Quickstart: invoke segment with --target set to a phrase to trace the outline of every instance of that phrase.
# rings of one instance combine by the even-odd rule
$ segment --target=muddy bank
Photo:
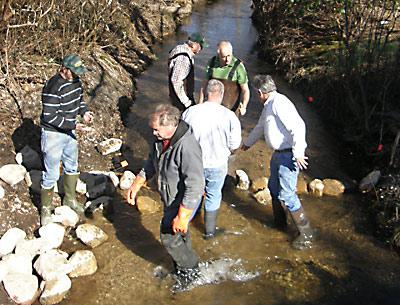
[[[80,171],[109,170],[112,166],[111,157],[102,157],[96,149],[96,143],[111,137],[121,138],[124,134],[125,115],[133,103],[136,89],[133,77],[142,72],[156,57],[152,49],[155,44],[161,42],[164,37],[173,33],[185,17],[189,16],[194,5],[199,5],[202,1],[194,0],[162,1],[101,1],[95,4],[102,8],[102,17],[90,15],[94,4],[86,3],[81,8],[67,7],[61,2],[56,4],[37,0],[28,7],[23,1],[11,1],[9,6],[14,14],[9,14],[7,5],[1,7],[3,15],[1,22],[3,28],[0,33],[7,43],[1,48],[0,98],[1,102],[0,113],[1,122],[0,157],[0,164],[15,163],[15,154],[27,145],[40,153],[40,135],[39,118],[41,110],[41,91],[45,81],[57,72],[59,60],[69,52],[78,52],[90,70],[82,79],[85,91],[85,100],[90,110],[95,112],[95,120],[91,126],[94,130],[79,135],[80,147]],[[31,235],[38,226],[38,213],[35,204],[38,200],[37,196],[29,191],[24,181],[13,188],[1,182],[7,194],[0,202],[0,235],[13,226],[21,227]],[[95,37],[91,39],[85,31],[75,33],[72,21],[68,29],[63,24],[63,19],[57,14],[64,9],[69,13],[86,17],[84,21]],[[25,24],[17,27],[26,21],[34,12],[43,14],[42,20],[38,18],[36,27]],[[39,10],[49,4],[49,10],[45,12]],[[47,19],[56,22],[52,24],[41,21]],[[90,27],[90,22],[99,24]],[[129,152],[129,147],[122,148]],[[53,37],[49,41],[46,37]],[[74,41],[69,44],[68,39]]]

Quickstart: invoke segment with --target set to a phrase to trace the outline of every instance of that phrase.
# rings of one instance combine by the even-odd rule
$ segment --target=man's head
[[[232,60],[233,56],[233,49],[232,44],[228,41],[222,41],[218,44],[217,51],[217,55],[218,53],[219,60],[222,66],[225,66],[230,64]]]
[[[257,89],[261,101],[264,101],[268,99],[270,92],[276,91],[277,89],[274,81],[270,75],[256,75],[254,78],[253,82],[253,86]]]
[[[74,54],[71,54],[64,57],[62,62],[62,66],[60,71],[62,77],[70,81],[72,80],[78,76],[83,74],[87,72],[88,70],[83,64],[82,60],[79,56]]]
[[[218,80],[214,79],[210,79],[207,84],[206,91],[207,101],[214,102],[221,104],[223,99],[224,91],[224,86],[222,82]]]
[[[193,33],[188,37],[188,39],[187,43],[192,50],[194,54],[196,54],[200,52],[200,51],[208,46],[208,44],[207,44],[204,36],[197,32]]]
[[[171,139],[175,132],[177,128],[181,115],[179,109],[171,105],[167,104],[159,104],[152,113],[149,117],[149,126],[153,131],[153,135],[159,140],[167,140]]]

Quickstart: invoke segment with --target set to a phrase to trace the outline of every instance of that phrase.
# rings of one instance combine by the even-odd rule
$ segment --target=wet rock
[[[66,275],[61,275],[56,278],[45,282],[44,283],[44,290],[41,295],[39,300],[42,305],[50,305],[57,304],[62,301],[70,290],[72,285],[70,278]]]
[[[103,243],[108,239],[108,235],[102,230],[98,227],[94,225],[90,224],[82,224],[77,227],[76,232],[78,238],[85,244],[93,248],[97,247]]]
[[[111,179],[106,179],[108,180],[91,188],[90,187],[86,193],[86,197],[93,199],[97,198],[101,196],[113,196],[116,190],[114,184],[109,180]]]
[[[97,270],[97,261],[92,251],[86,250],[78,250],[70,257],[69,261],[70,267],[71,265],[72,270],[69,274],[69,276],[73,278],[81,276],[91,275],[94,274]]]
[[[9,271],[9,272],[25,274],[32,274],[32,258],[30,255],[26,254],[10,254],[8,255],[3,257],[2,260],[6,265],[6,267]]]
[[[368,192],[375,188],[375,187],[379,180],[381,176],[381,172],[379,170],[375,170],[371,172],[368,175],[362,179],[359,185],[359,190],[364,193],[367,192]]]
[[[10,273],[4,277],[3,281],[4,287],[9,296],[12,300],[18,304],[32,304],[36,300],[39,295],[39,291],[38,278],[32,274]]]
[[[120,180],[120,184],[119,184],[121,189],[124,190],[125,190],[129,189],[133,182],[135,178],[135,175],[130,171],[125,171],[122,176]]]
[[[42,162],[39,153],[37,152],[27,145],[22,148],[22,150],[17,153],[16,158],[17,163],[24,166],[28,171],[35,169],[38,170],[42,170]]]
[[[307,194],[308,192],[308,187],[307,183],[302,175],[298,177],[297,186],[297,194]]]
[[[114,138],[110,138],[98,144],[97,147],[99,151],[102,155],[107,155],[111,153],[119,151],[122,145],[122,140],[120,139]]]
[[[40,254],[42,248],[44,247],[43,238],[34,238],[32,239],[26,239],[22,240],[18,243],[17,244],[15,250],[15,254],[21,254],[28,255],[33,259],[36,255]]]
[[[334,179],[324,179],[323,182],[324,186],[325,186],[323,191],[324,195],[334,196],[338,196],[343,193],[344,193],[345,189],[345,187],[343,183],[338,180]]]
[[[247,190],[249,189],[250,181],[248,176],[245,171],[241,170],[236,170],[236,177],[237,183],[236,187],[242,190]]]
[[[79,217],[77,213],[69,207],[67,206],[59,206],[61,207],[56,207],[54,211],[54,215],[52,215],[52,221],[56,223],[60,223],[63,225],[67,227],[75,227],[79,220]]]
[[[26,233],[22,230],[18,228],[11,228],[1,237],[0,242],[0,256],[3,256],[8,254],[12,252],[18,243],[23,240],[26,236]]]
[[[66,231],[64,226],[61,225],[56,223],[50,223],[41,227],[39,230],[39,234],[43,239],[44,249],[52,249],[60,247],[63,241],[64,236]]]
[[[25,175],[27,171],[26,170],[24,166],[16,164],[9,164],[2,166],[0,169],[0,177],[3,181],[12,186],[24,180]]]
[[[309,187],[310,191],[311,194],[317,197],[322,197],[323,195],[325,186],[323,182],[319,179],[315,179],[309,183]]]
[[[255,193],[262,190],[266,189],[268,186],[268,178],[266,177],[259,177],[252,181],[251,186],[251,190],[254,194]]]
[[[62,275],[68,274],[71,270],[71,266],[69,264],[67,259],[68,255],[67,253],[56,249],[52,249],[45,252],[41,254],[35,262],[34,267],[37,273],[46,281],[52,280],[57,278]]]
[[[272,202],[272,198],[270,193],[268,189],[269,188],[267,188],[253,194],[253,196],[256,200],[259,203],[264,205],[271,204]]]
[[[137,199],[136,203],[138,210],[142,213],[152,213],[156,212],[160,210],[160,204],[151,198],[147,196],[138,196]]]

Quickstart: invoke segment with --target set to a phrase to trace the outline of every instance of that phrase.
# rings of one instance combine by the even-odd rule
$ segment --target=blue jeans
[[[210,212],[218,210],[220,207],[222,196],[222,190],[227,173],[228,168],[226,164],[218,168],[204,168],[205,184],[205,191],[204,208],[206,212],[208,211]]]
[[[69,134],[53,131],[49,131],[42,128],[41,137],[41,148],[43,155],[45,169],[42,173],[41,187],[45,189],[50,189],[55,186],[60,176],[60,160],[62,163],[64,173],[69,174],[74,174],[78,172],[78,147],[75,135],[75,131],[73,131]]]
[[[268,186],[271,196],[273,200],[280,200],[284,202],[290,212],[294,212],[300,209],[301,205],[300,201],[296,193],[297,181],[299,170],[297,165],[293,159],[293,155],[292,152],[283,152],[281,153],[275,152],[272,156],[270,163],[270,176]]]

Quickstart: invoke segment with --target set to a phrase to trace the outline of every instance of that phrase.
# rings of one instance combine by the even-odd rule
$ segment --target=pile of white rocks
[[[11,299],[18,304],[32,304],[38,297],[41,304],[46,305],[56,304],[63,300],[72,287],[71,278],[92,275],[97,271],[97,262],[92,250],[79,250],[71,254],[65,252],[59,249],[68,231],[77,225],[79,217],[73,210],[65,206],[56,208],[53,218],[53,222],[39,228],[39,237],[29,239],[24,231],[18,228],[11,228],[0,238],[0,280],[3,284],[6,291]],[[107,234],[99,228],[90,224],[82,224],[77,226],[75,231],[78,238],[90,248],[98,247],[108,239]]]
[[[261,204],[266,205],[271,203],[272,199],[270,193],[268,189],[268,177],[258,177],[251,182],[247,174],[244,170],[238,169],[240,170],[236,170],[236,178],[237,182],[236,187],[242,190],[250,190],[253,197]],[[297,189],[298,193],[309,193],[315,196],[320,197],[324,195],[333,196],[338,196],[345,192],[345,187],[343,183],[336,179],[323,179],[325,180],[315,179],[307,185],[305,182],[300,176],[298,180]]]

